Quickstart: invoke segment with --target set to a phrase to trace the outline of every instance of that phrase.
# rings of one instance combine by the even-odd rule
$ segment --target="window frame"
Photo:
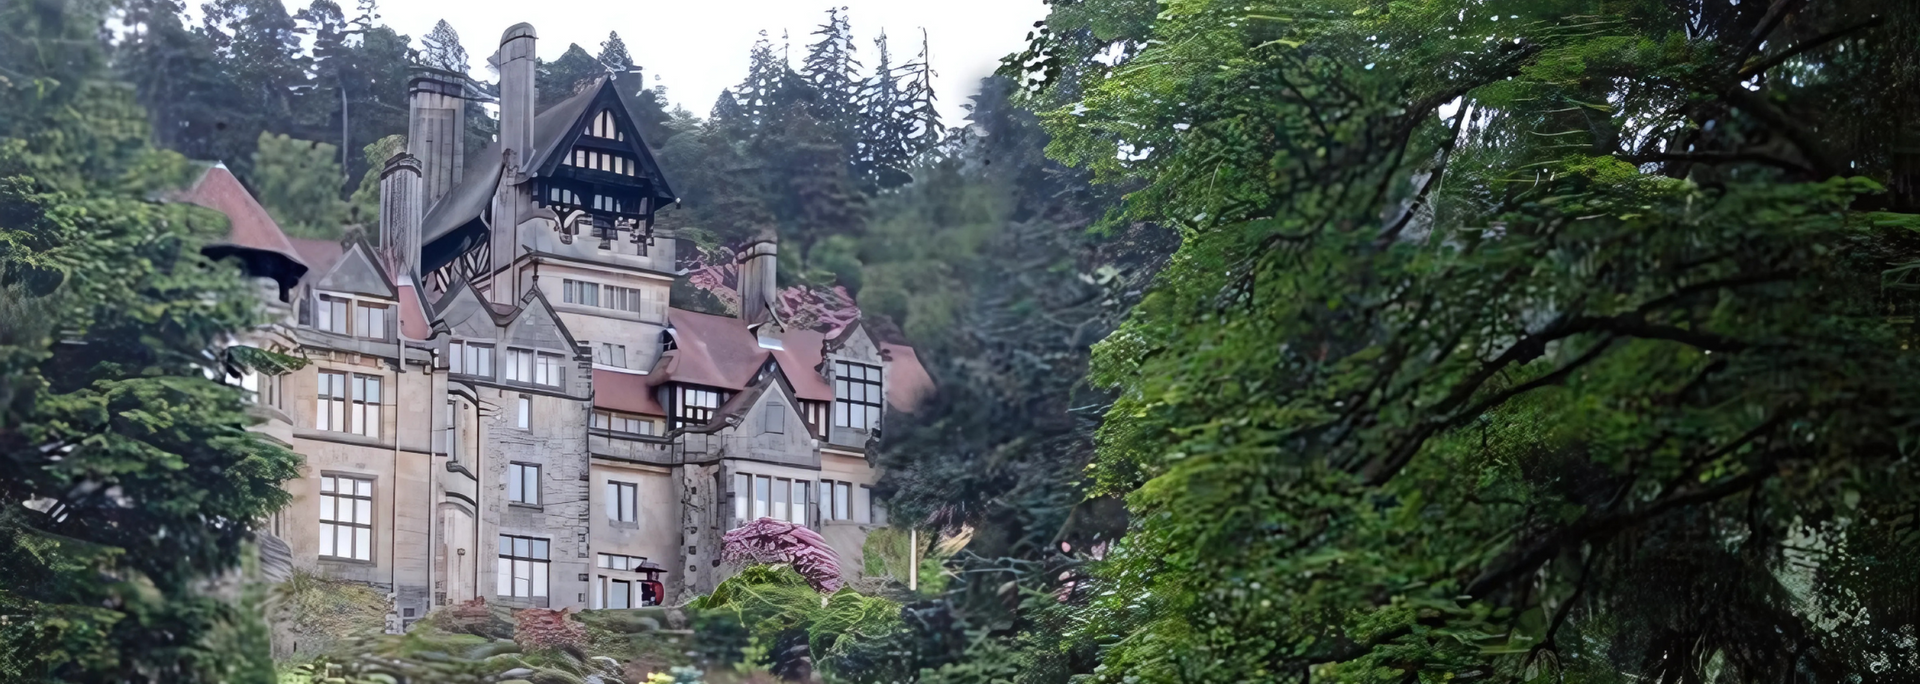
[[[604,491],[607,498],[604,509],[609,523],[637,523],[637,483],[611,480],[605,482]]]
[[[318,495],[318,528],[321,541],[316,554],[321,560],[372,563],[376,562],[374,557],[377,546],[373,542],[374,488],[377,482],[372,476],[322,472]],[[347,556],[339,554],[338,537],[343,527],[348,533],[354,547]],[[340,520],[343,501],[351,505],[352,519]],[[351,491],[342,495],[340,488],[342,482],[351,483]],[[360,557],[361,539],[365,540],[365,557]],[[362,512],[367,516],[364,522],[359,521]],[[365,485],[365,495],[360,494],[361,485]]]
[[[349,404],[349,422],[346,433],[377,439],[380,437],[383,419],[384,393],[383,382],[381,376],[353,373],[348,381],[350,389]]]
[[[449,345],[449,373],[453,374],[491,378],[494,374],[493,361],[494,343],[481,343],[465,340],[454,340]]]
[[[674,384],[674,391],[673,429],[702,425],[711,422],[719,407],[724,401],[719,391],[683,384]],[[699,400],[699,403],[690,403],[690,399]]]
[[[509,463],[508,475],[506,479],[508,491],[508,504],[532,507],[542,506],[542,495],[541,464],[514,461]],[[532,474],[532,481],[528,483],[527,474]],[[526,500],[530,491],[532,501]]]
[[[878,428],[884,409],[883,371],[881,367],[852,361],[834,360],[834,388],[833,427],[870,431]]]
[[[349,297],[315,293],[314,298],[313,327],[320,331],[340,335],[352,335],[351,320],[354,300]]]
[[[517,535],[500,534],[496,583],[496,596],[504,598],[548,598],[550,594],[551,540],[542,538]],[[520,581],[526,581],[527,593],[520,593]],[[523,579],[521,571],[523,563],[527,571]],[[526,542],[523,555],[521,542]]]
[[[392,324],[392,305],[358,300],[354,300],[352,308],[353,322],[352,335],[357,338],[377,340],[386,340]],[[371,334],[365,328],[373,327],[373,312],[379,312],[379,329]]]

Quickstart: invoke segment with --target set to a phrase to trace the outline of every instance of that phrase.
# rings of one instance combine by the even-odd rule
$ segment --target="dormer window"
[[[390,308],[385,305],[368,304],[363,302],[356,305],[354,324],[354,334],[359,337],[373,339],[386,339]]]
[[[673,428],[703,425],[711,421],[722,399],[719,393],[714,391],[684,386],[676,386],[674,417]]]
[[[835,382],[834,426],[862,430],[871,430],[879,427],[882,399],[881,371],[878,367],[842,361],[834,362]]]
[[[554,387],[561,386],[562,361],[558,355],[538,354],[528,350],[508,349],[505,377],[508,381]]]
[[[493,346],[461,341],[453,341],[449,347],[449,373],[489,377],[493,376]]]
[[[349,320],[348,315],[350,300],[326,295],[317,296],[315,306],[314,325],[317,330],[344,335],[349,334]]]

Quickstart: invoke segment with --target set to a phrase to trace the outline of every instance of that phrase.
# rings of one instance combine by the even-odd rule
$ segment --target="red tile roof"
[[[400,331],[408,340],[424,340],[431,336],[431,328],[422,306],[422,300],[415,290],[413,283],[406,282],[399,285],[398,291]]]
[[[888,383],[884,389],[888,403],[896,409],[911,412],[933,391],[934,385],[931,376],[920,362],[914,349],[908,346],[889,343],[881,343],[882,352],[890,359]]]
[[[677,382],[708,386],[737,391],[746,387],[767,357],[769,351],[759,346],[758,341],[740,319],[669,308],[668,318],[677,348],[663,355],[660,367],[655,373],[654,383]]]
[[[285,234],[270,215],[224,165],[216,164],[205,172],[194,185],[179,197],[184,201],[221,212],[228,217],[230,224],[229,234],[218,244],[279,254],[302,265],[313,266],[303,261]]]
[[[310,269],[307,273],[307,279],[318,278],[327,274],[345,253],[345,246],[336,240],[301,238],[288,238],[291,247]]]
[[[654,397],[648,376],[643,375],[596,369],[593,372],[594,406],[598,408],[654,416],[664,416],[665,412]]]
[[[832,401],[834,397],[831,387],[822,376],[819,368],[823,361],[823,353],[826,336],[819,332],[802,330],[785,333],[781,337],[784,349],[772,352],[793,387],[796,398],[811,401]]]

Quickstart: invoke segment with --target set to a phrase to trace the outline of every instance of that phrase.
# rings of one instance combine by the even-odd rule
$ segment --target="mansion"
[[[277,375],[251,373],[235,380],[255,393],[262,432],[304,456],[304,476],[286,483],[292,503],[262,524],[261,540],[306,573],[375,586],[393,595],[392,625],[404,625],[441,606],[477,598],[516,607],[621,608],[681,600],[710,589],[730,571],[719,561],[724,532],[766,516],[809,526],[827,539],[855,580],[867,531],[887,524],[885,508],[870,493],[878,475],[866,454],[889,410],[909,410],[932,384],[911,348],[878,340],[859,322],[824,331],[787,326],[775,286],[777,242],[768,235],[739,252],[739,317],[673,309],[668,296],[677,276],[674,237],[653,228],[655,212],[677,200],[633,122],[639,74],[612,74],[542,111],[535,112],[535,31],[522,23],[507,30],[493,61],[500,73],[498,140],[470,157],[462,148],[466,103],[481,96],[463,75],[428,70],[410,83],[408,148],[382,167],[378,245],[289,239],[224,166],[214,166],[179,198],[226,213],[231,235],[207,253],[241,260],[276,318],[244,343],[306,360],[304,367]]]

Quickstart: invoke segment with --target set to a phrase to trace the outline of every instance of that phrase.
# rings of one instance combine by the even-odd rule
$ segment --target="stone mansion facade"
[[[668,294],[676,278],[674,239],[653,229],[654,212],[676,199],[632,122],[638,74],[613,74],[543,111],[534,111],[535,30],[523,23],[506,31],[498,54],[500,131],[497,142],[469,158],[461,149],[465,101],[480,96],[462,75],[426,71],[411,83],[408,147],[382,169],[379,246],[288,239],[225,167],[215,166],[180,198],[224,212],[232,223],[230,238],[207,251],[240,258],[278,319],[245,342],[306,360],[305,367],[279,375],[249,374],[234,380],[256,393],[262,432],[305,456],[304,476],[287,484],[293,502],[262,525],[262,539],[311,574],[375,585],[394,596],[391,624],[406,624],[439,606],[476,598],[518,607],[617,608],[676,601],[710,589],[729,571],[718,561],[722,534],[753,518],[772,517],[811,526],[830,542],[852,580],[868,530],[886,524],[885,509],[870,493],[878,475],[865,453],[889,410],[907,410],[932,385],[911,348],[877,340],[859,322],[827,332],[787,327],[776,304],[777,243],[768,237],[746,247],[739,258],[740,317],[672,309]]]

